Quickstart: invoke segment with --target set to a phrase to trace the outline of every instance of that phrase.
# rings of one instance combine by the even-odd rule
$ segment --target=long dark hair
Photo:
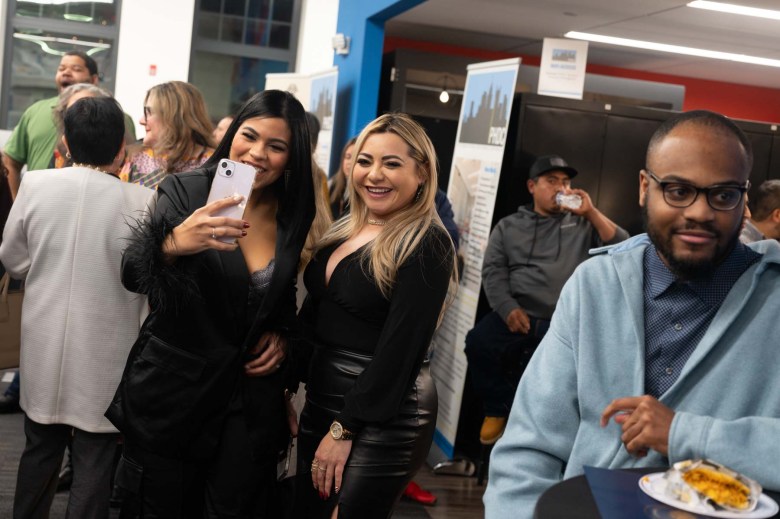
[[[278,187],[284,187],[285,181],[289,187],[293,177],[311,179],[311,149],[308,126],[306,120],[305,111],[299,101],[290,93],[278,90],[266,90],[256,94],[244,103],[228,128],[222,140],[211,157],[203,166],[209,167],[216,166],[219,160],[229,157],[233,140],[242,124],[249,119],[258,117],[265,118],[281,118],[286,121],[291,133],[290,152],[285,174],[277,181]]]
[[[283,118],[290,129],[291,137],[288,162],[284,173],[273,185],[280,207],[277,219],[278,223],[286,227],[291,236],[295,235],[297,240],[302,232],[304,240],[315,214],[314,191],[312,176],[312,157],[309,132],[304,109],[300,102],[290,93],[278,90],[266,90],[256,94],[246,101],[236,115],[214,153],[204,165],[212,179],[218,162],[222,159],[229,158],[232,143],[240,127],[246,120],[254,118]]]

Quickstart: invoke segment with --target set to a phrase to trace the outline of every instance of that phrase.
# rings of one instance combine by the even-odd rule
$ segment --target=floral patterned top
[[[144,148],[144,149],[130,156],[126,161],[120,172],[120,179],[132,183],[136,183],[149,188],[156,189],[157,185],[164,179],[167,173],[165,171],[165,157],[155,157],[151,148]],[[179,166],[173,172],[189,171],[200,166],[212,155],[214,150],[208,148],[196,157],[193,157],[181,162]]]

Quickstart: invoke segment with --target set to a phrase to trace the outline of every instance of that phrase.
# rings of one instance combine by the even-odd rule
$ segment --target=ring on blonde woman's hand
[[[311,464],[311,465],[313,468],[318,466],[320,460],[314,459]]]
[[[212,231],[211,236],[212,239],[216,239],[216,228],[214,227],[212,227]]]
[[[325,471],[328,469],[325,467],[318,466],[317,469],[317,470],[321,471]]]

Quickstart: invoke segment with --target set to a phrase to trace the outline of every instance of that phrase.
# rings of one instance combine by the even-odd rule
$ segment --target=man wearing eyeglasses
[[[768,490],[780,490],[780,378],[776,373],[780,360],[780,296],[780,245],[770,240],[744,246],[739,240],[752,162],[751,144],[742,131],[727,118],[706,110],[677,114],[660,126],[649,142],[645,168],[640,173],[639,202],[646,221],[647,233],[605,249],[578,269],[563,289],[548,333],[529,364],[518,389],[506,432],[494,449],[485,499],[487,518],[531,517],[538,497],[555,482],[583,473],[586,465],[605,468],[662,467],[690,458],[710,458],[758,480]]]

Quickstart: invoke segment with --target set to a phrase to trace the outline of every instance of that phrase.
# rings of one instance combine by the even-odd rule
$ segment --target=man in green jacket
[[[35,102],[24,112],[5,147],[3,160],[8,172],[8,181],[12,197],[15,198],[21,181],[21,170],[26,163],[28,170],[48,169],[58,134],[52,112],[58,101],[58,96]],[[55,82],[59,92],[75,83],[98,83],[98,67],[94,59],[81,51],[68,51],[62,58],[55,77]]]

